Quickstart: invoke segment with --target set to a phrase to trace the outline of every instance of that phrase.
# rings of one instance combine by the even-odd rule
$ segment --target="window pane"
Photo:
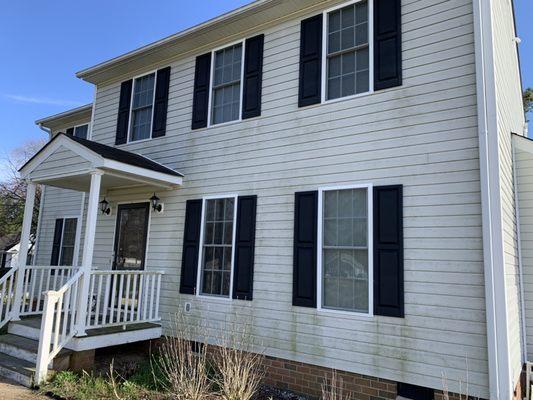
[[[73,218],[69,219],[65,219],[64,223],[61,250],[60,265],[69,266],[73,265],[74,254],[74,250],[76,237],[77,223],[77,219]]]
[[[88,131],[88,125],[82,125],[77,127],[76,127],[74,131],[74,136],[79,138],[86,139],[87,139]]]
[[[212,111],[212,120],[213,124],[221,123],[239,119],[240,101],[240,90],[242,66],[242,43],[216,52],[215,55],[215,64],[213,82]]]
[[[360,2],[328,14],[328,48],[327,53],[328,57],[327,70],[327,99],[335,99],[369,91],[370,86],[369,77],[369,58],[368,43],[369,39],[368,28],[368,7],[367,2]]]
[[[346,190],[326,191],[323,198],[323,226],[322,281],[323,307],[344,310],[362,312],[368,312],[368,247],[367,189],[344,189]]]
[[[151,74],[135,79],[132,107],[131,136],[131,141],[146,139],[151,137],[151,130],[152,116],[153,100],[155,80],[155,74]]]
[[[205,203],[204,239],[203,248],[202,271],[202,294],[206,294],[220,296],[229,296],[229,278],[231,274],[233,243],[233,227],[234,207],[235,203],[233,198],[225,199],[209,199]]]

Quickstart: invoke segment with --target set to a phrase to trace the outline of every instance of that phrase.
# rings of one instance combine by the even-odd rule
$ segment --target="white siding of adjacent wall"
[[[512,12],[512,5],[510,0],[493,0],[495,66],[499,145],[500,171],[500,181],[502,212],[504,255],[508,319],[509,353],[513,385],[517,384],[522,369],[520,284],[519,280],[517,230],[516,222],[512,158],[512,148],[511,133],[522,134],[524,127],[524,117],[516,45],[513,41],[515,34]]]
[[[521,255],[523,271],[523,276],[524,308],[525,313],[524,320],[526,324],[526,333],[527,353],[530,360],[533,353],[533,154],[517,149],[515,152],[518,202],[519,206],[520,220]]]
[[[192,302],[192,316],[201,320],[221,321],[237,312],[254,317],[254,337],[264,345],[269,355],[441,389],[442,374],[447,374],[451,391],[459,391],[458,381],[466,379],[467,359],[471,394],[488,397],[488,385],[477,127],[472,5],[470,0],[403,0],[403,86],[346,101],[297,109],[300,20],[308,15],[265,30],[265,41],[262,116],[251,120],[191,132],[194,56],[172,62],[167,130],[166,137],[119,147],[144,154],[185,174],[184,186],[178,190],[157,192],[165,204],[165,213],[152,215],[147,252],[147,268],[165,270],[161,308],[167,328],[170,317],[186,302]],[[294,192],[350,183],[403,184],[405,195],[405,318],[363,317],[292,307],[292,253]],[[225,301],[185,296],[178,294],[185,206],[185,200],[226,193],[258,194],[257,231],[253,302]],[[151,195],[146,188],[107,192],[114,211],[110,217],[99,216],[95,252],[95,265],[107,268],[111,262],[117,202],[144,201]],[[114,145],[120,81],[97,88],[93,140]]]

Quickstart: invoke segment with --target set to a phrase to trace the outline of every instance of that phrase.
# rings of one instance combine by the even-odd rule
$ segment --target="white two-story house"
[[[317,397],[324,370],[340,370],[350,391],[360,399],[433,399],[443,395],[443,375],[450,393],[464,392],[467,381],[470,396],[504,400],[521,397],[520,372],[533,350],[533,173],[533,144],[526,137],[512,1],[503,0],[259,0],[227,14],[77,73],[77,77],[96,88],[93,104],[36,121],[50,136],[50,142],[20,170],[29,185],[26,209],[31,211],[36,185],[43,187],[34,265],[27,265],[21,248],[21,266],[0,279],[0,288],[12,294],[0,315],[10,334],[0,338],[0,371],[30,379],[12,365],[36,365],[38,382],[61,356],[73,363],[90,360],[95,348],[157,338],[169,331],[172,315],[180,311],[196,322],[218,324],[237,317],[252,320],[253,336],[268,358],[267,382]],[[10,351],[19,336],[28,339],[36,350],[25,358]],[[28,242],[31,212],[26,213],[21,244]]]

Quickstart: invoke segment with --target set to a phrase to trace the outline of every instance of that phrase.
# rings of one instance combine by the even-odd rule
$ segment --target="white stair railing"
[[[0,280],[0,329],[7,323],[11,320],[13,313],[14,305],[15,301],[14,296],[18,271],[19,271],[18,267],[12,267]]]
[[[35,382],[37,385],[46,380],[49,365],[55,357],[61,350],[74,336],[77,332],[76,327],[76,318],[79,311],[76,306],[79,292],[81,291],[80,286],[83,271],[80,270],[71,277],[62,287],[57,290],[50,290],[44,293],[44,302],[36,369]]]
[[[113,326],[125,326],[139,323],[160,321],[159,308],[160,293],[162,272],[156,271],[104,271],[92,270],[89,291],[89,308],[87,315],[86,328],[90,329]]]
[[[79,269],[78,267],[64,266],[27,266],[24,270],[24,275],[21,296],[20,316],[36,315],[43,313],[44,307],[44,293],[51,291],[57,291],[64,286]]]

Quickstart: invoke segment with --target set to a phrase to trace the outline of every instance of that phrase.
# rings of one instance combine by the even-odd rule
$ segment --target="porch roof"
[[[103,174],[102,187],[107,189],[137,185],[141,184],[158,187],[170,187],[182,185],[183,175],[171,168],[138,154],[126,151],[95,142],[60,133],[49,142],[19,170],[22,177],[36,183],[76,190],[88,191],[91,173],[99,172]]]

